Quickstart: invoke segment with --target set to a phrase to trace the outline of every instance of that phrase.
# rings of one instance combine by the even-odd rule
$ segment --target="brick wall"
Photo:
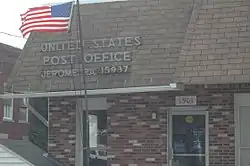
[[[30,125],[28,122],[22,122],[20,121],[19,112],[20,101],[16,99],[14,100],[13,115],[13,119],[11,120],[4,120],[3,118],[4,114],[3,103],[2,99],[0,102],[0,139],[23,139],[23,137],[27,137],[29,135]]]
[[[116,164],[120,164],[120,166],[126,166],[136,164],[139,166],[143,166],[156,165],[167,163],[166,149],[167,137],[167,116],[166,107],[164,99],[161,99],[158,94],[132,94],[134,95],[113,96],[110,98],[110,102],[113,103],[110,110],[108,112],[109,120],[109,124],[108,145],[110,149],[108,149],[108,155],[112,156],[112,159],[108,160],[108,165]],[[157,111],[160,117],[159,121],[151,119],[151,115],[152,111]]]
[[[121,74],[113,76],[89,76],[89,88],[102,88],[132,86],[149,85],[160,85],[177,81],[188,83],[202,84],[207,82],[211,84],[218,83],[240,83],[249,81],[249,68],[250,64],[249,57],[249,44],[250,40],[249,25],[249,0],[222,0],[218,1],[212,0],[147,0],[143,1],[133,1],[113,2],[81,5],[81,13],[84,32],[83,34],[85,42],[85,54],[123,51],[133,51],[130,71],[126,74]],[[64,65],[52,66],[43,64],[43,56],[52,56],[79,55],[79,52],[66,50],[62,51],[46,52],[41,52],[42,43],[57,43],[69,41],[73,42],[77,40],[77,34],[75,20],[73,18],[72,29],[72,33],[36,33],[32,34],[25,46],[19,61],[16,64],[9,80],[9,84],[15,84],[16,90],[25,91],[31,83],[31,90],[36,91],[51,90],[56,91],[68,89],[74,89],[74,84],[71,77],[60,78],[55,76],[48,79],[40,78],[41,71],[51,69],[69,69],[70,65]],[[107,38],[128,37],[134,37],[137,36],[141,37],[141,45],[130,47],[109,47],[94,49],[89,46],[92,40]],[[90,63],[86,66],[92,68],[98,66],[113,65],[113,63]]]
[[[220,1],[208,0],[197,4],[194,9],[195,13],[190,21],[190,22],[180,56],[179,58],[178,65],[175,75],[176,79],[182,82],[199,84],[206,82],[210,83],[248,82],[249,80],[249,44],[250,40],[249,25],[250,24],[249,17],[249,0],[224,0]]]
[[[209,106],[209,160],[210,166],[234,166],[235,162],[234,107],[234,93],[243,92],[250,93],[250,84],[211,84],[209,85],[187,85],[185,92],[169,92],[143,93],[109,96],[109,103],[112,105],[108,111],[108,157],[108,166],[161,166],[167,164],[167,145],[168,137],[167,133],[168,115],[168,107],[174,106],[176,95],[197,95],[198,105],[203,106]],[[65,99],[56,98],[51,101],[50,117],[49,144],[49,150],[52,155],[64,164],[68,164],[73,165],[74,154],[75,116],[75,102],[71,99],[63,98]],[[159,120],[152,120],[151,115],[152,111],[157,111],[159,116]]]
[[[49,123],[49,131],[48,146],[48,150],[50,155],[57,160],[62,164],[68,166],[74,166],[75,154],[75,146],[76,138],[75,140],[76,132],[76,115],[75,117],[76,109],[76,103],[74,99],[66,98],[52,98],[51,100],[50,98]]]
[[[27,137],[29,132],[29,124],[27,123],[19,123],[19,102],[18,100],[14,100],[13,116],[13,121],[4,121],[3,118],[4,111],[3,110],[3,104],[1,99],[0,104],[0,139],[23,139],[23,137]],[[1,43],[0,44],[0,54],[1,58],[0,63],[0,87],[1,91],[3,90],[4,86],[4,84],[7,80],[13,68],[13,67],[17,60],[21,52],[21,49],[17,48]]]
[[[30,125],[27,123],[20,123],[16,122],[2,121],[0,125],[0,139],[8,139],[19,140],[27,138],[29,134]]]
[[[204,85],[192,85],[187,87],[185,92],[176,93],[168,92],[143,94],[119,95],[114,96],[109,100],[114,104],[109,111],[110,121],[110,132],[108,142],[110,149],[109,154],[115,158],[109,161],[109,164],[120,164],[120,166],[126,166],[136,164],[140,166],[148,165],[153,166],[163,165],[167,164],[167,141],[168,107],[174,106],[176,95],[196,95],[198,98],[198,105],[206,106],[210,106],[209,113],[209,160],[210,166],[234,166],[235,162],[234,129],[233,91],[237,91],[239,85],[209,85],[206,89]],[[151,111],[157,111],[159,115],[159,121],[152,120],[151,115]]]
[[[83,36],[85,43],[84,50],[85,54],[131,51],[132,58],[132,62],[119,62],[119,64],[130,64],[131,66],[128,73],[116,75],[102,76],[90,76],[88,80],[89,81],[88,88],[103,88],[147,85],[152,84],[156,85],[168,83],[173,80],[173,76],[180,52],[184,39],[193,8],[193,0],[170,0],[166,1],[150,0],[144,1],[130,1],[88,4],[81,5],[81,13],[83,32]],[[31,90],[36,91],[56,91],[68,89],[74,89],[75,86],[71,77],[57,77],[41,78],[41,71],[45,70],[60,69],[71,69],[71,65],[44,65],[43,60],[44,56],[56,56],[79,55],[79,50],[67,50],[67,43],[65,46],[66,49],[62,51],[42,52],[41,49],[43,43],[60,43],[73,42],[78,40],[75,19],[75,15],[72,24],[72,33],[36,33],[32,34],[23,50],[23,52],[13,71],[9,80],[10,84],[14,84],[17,89],[21,91],[26,90],[29,84],[31,84]],[[117,45],[118,40],[116,40],[121,37],[140,37],[141,45],[137,46],[124,46],[107,47],[107,40],[105,47],[97,48],[93,48],[93,40],[99,40],[112,38]],[[88,69],[96,67],[113,65],[115,63],[105,62],[93,63],[85,65]],[[76,87],[80,86],[76,80]]]

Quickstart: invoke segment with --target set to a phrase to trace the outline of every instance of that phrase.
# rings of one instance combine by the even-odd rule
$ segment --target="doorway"
[[[198,111],[186,110],[180,111],[170,111],[169,118],[169,149],[168,153],[169,159],[169,166],[209,166],[208,159],[208,152],[209,154],[208,145],[209,145],[208,140],[208,111]]]
[[[249,159],[250,153],[250,132],[249,127],[250,123],[249,119],[250,113],[250,94],[248,93],[244,93],[246,94],[236,94],[234,95],[235,119],[235,138],[236,148],[235,146],[236,154],[236,166],[245,166],[249,165],[250,161],[250,157]]]

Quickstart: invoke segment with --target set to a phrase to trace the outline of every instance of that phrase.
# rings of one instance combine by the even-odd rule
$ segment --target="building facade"
[[[0,117],[1,121],[0,128],[0,139],[23,139],[23,137],[27,137],[29,132],[28,115],[28,111],[24,108],[19,107],[19,101],[10,99],[8,100],[1,101],[0,106]],[[10,75],[13,68],[21,52],[21,49],[16,48],[2,43],[0,43],[0,57],[1,55],[0,62],[0,83],[1,91],[2,91],[7,80]]]
[[[249,139],[248,122],[250,94],[250,66],[250,50],[249,15],[250,3],[246,0],[177,0],[173,1],[158,0],[128,1],[81,5],[81,17],[83,26],[85,73],[87,77],[87,85],[89,98],[90,124],[91,165],[128,166],[240,166],[249,164],[250,143]],[[82,89],[80,49],[76,20],[73,19],[71,33],[32,33],[27,42],[20,59],[15,66],[8,83],[13,86],[13,93],[22,93],[18,95],[5,94],[1,98],[22,98],[28,91],[31,97],[49,97],[49,127],[48,150],[50,154],[64,165],[77,166],[82,165],[82,157],[81,140],[84,136],[80,118],[85,108],[85,101]]]

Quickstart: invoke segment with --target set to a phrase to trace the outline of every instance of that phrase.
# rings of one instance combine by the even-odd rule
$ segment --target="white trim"
[[[36,109],[32,107],[28,102],[25,106],[29,109],[29,111],[33,113],[46,127],[49,127],[49,122],[40,114],[36,111]]]
[[[240,166],[241,162],[240,160],[241,158],[240,149],[242,149],[241,145],[240,144],[240,107],[250,107],[250,102],[248,102],[250,98],[250,93],[238,93],[234,94],[234,111],[235,131],[235,164],[236,166]],[[244,149],[246,148],[245,146]]]
[[[92,96],[95,95],[99,95],[118,94],[135,93],[150,92],[169,91],[173,91],[182,90],[184,89],[184,85],[179,83],[170,83],[169,85],[159,86],[151,86],[133,87],[121,88],[103,89],[87,90],[88,95]],[[77,90],[75,91],[68,91],[48,92],[27,92],[16,94],[11,93],[7,93],[0,95],[1,100],[2,99],[19,98],[23,98],[27,97],[29,98],[48,97],[56,97],[69,96],[84,95],[84,90]]]
[[[190,157],[206,157],[206,154],[175,154],[175,156],[179,156]]]
[[[29,109],[27,107],[22,109],[24,109],[23,112],[24,110],[26,111],[22,113],[25,113],[25,119],[19,119],[21,118],[19,114],[18,118],[18,122],[21,123],[29,123],[28,119]],[[20,115],[21,111],[20,109],[23,107],[20,107],[18,111],[20,112],[18,112]]]
[[[36,166],[34,165],[24,158],[13,151],[2,144],[0,144],[1,147],[9,153],[11,153],[13,155],[27,164],[31,166]]]
[[[50,120],[49,116],[50,118],[50,99],[48,96],[47,101],[47,106],[48,112],[47,116],[48,124],[49,125]],[[49,136],[50,130],[49,132],[50,127],[47,127],[47,138],[49,141],[49,138],[50,134]],[[47,147],[49,150],[49,143],[47,143]]]
[[[10,116],[12,117],[9,117],[5,116],[5,111],[6,113],[5,106],[6,105],[4,102],[3,107],[3,120],[13,121],[11,120],[13,120],[14,108],[14,99],[12,98],[10,99],[5,99],[7,100],[11,100],[11,105]]]
[[[26,117],[25,122],[29,123],[29,109],[30,108],[26,107],[26,115],[25,119]],[[27,105],[29,104],[29,98],[23,98],[23,103]]]
[[[205,136],[206,142],[205,140],[205,145],[206,151],[205,149],[205,154],[194,155],[190,154],[186,154],[178,155],[179,156],[204,156],[205,158],[206,166],[209,166],[209,118],[208,111],[204,111],[204,108],[206,107],[201,107],[199,112],[198,108],[200,107],[197,107],[197,109],[193,111],[192,112],[192,107],[190,107],[191,108],[185,111],[185,109],[183,108],[188,108],[188,107],[179,107],[179,110],[178,107],[172,107],[168,113],[168,122],[169,120],[168,127],[168,156],[172,157],[171,156],[174,154],[170,154],[172,150],[172,116],[175,115],[204,115],[205,117]],[[169,166],[172,166],[172,159],[170,158],[168,158],[169,164]]]
[[[169,107],[170,111],[186,111],[184,112],[189,111],[194,111],[192,112],[196,111],[200,111],[199,112],[203,111],[207,111],[209,108],[209,106],[183,106],[181,107]]]
[[[29,114],[29,107],[28,109],[27,104],[29,104],[29,98],[24,98],[22,100],[25,107],[27,107],[23,109],[25,109],[25,119],[20,120],[20,116],[19,119],[19,121],[17,122],[22,123],[29,123],[29,118],[28,120]],[[19,109],[19,114],[21,111],[20,110],[21,106]]]

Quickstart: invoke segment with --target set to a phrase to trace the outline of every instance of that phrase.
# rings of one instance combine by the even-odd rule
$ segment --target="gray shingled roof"
[[[0,144],[1,144],[7,148],[14,152],[28,161],[36,166],[61,166],[56,161],[50,158],[46,157],[44,157],[45,152],[29,141],[25,140],[0,140]]]
[[[14,58],[15,58],[19,57],[22,50],[19,48],[15,47],[2,43],[0,43],[0,55],[3,56],[8,56]]]

